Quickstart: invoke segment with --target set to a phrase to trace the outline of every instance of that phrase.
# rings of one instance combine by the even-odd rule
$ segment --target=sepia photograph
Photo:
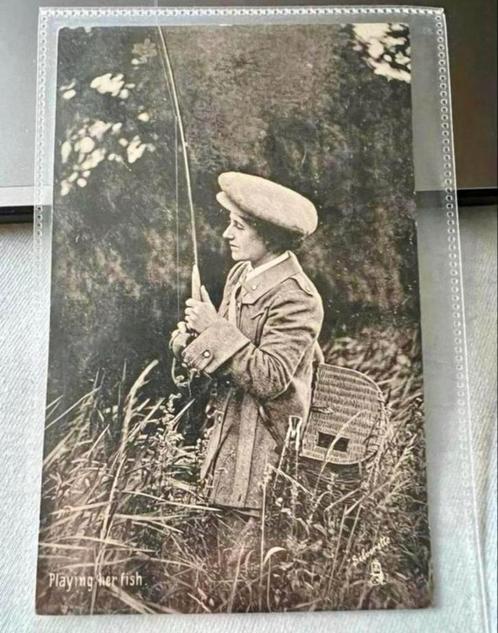
[[[225,24],[61,28],[58,37],[56,120],[52,225],[50,328],[36,599],[38,614],[212,613],[424,608],[431,605],[432,579],[426,484],[423,383],[413,159],[410,32],[404,23]]]

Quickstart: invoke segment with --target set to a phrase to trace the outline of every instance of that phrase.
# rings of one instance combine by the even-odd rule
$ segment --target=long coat
[[[209,501],[216,505],[240,508],[260,508],[262,504],[262,482],[267,464],[276,465],[287,432],[290,416],[298,416],[305,424],[310,407],[313,371],[313,362],[320,354],[317,342],[323,319],[322,301],[316,289],[302,269],[295,255],[290,252],[288,258],[247,281],[242,281],[236,304],[236,322],[228,320],[230,299],[235,287],[245,277],[247,262],[238,263],[230,270],[216,321],[184,349],[183,358],[186,365],[212,377],[213,381],[207,412],[213,422],[200,477],[209,482]]]

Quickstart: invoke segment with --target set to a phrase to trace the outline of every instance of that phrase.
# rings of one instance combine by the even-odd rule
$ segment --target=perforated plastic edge
[[[329,15],[344,16],[387,15],[443,15],[443,9],[434,7],[385,7],[381,6],[365,7],[353,7],[303,6],[301,7],[219,7],[203,8],[193,7],[107,8],[66,8],[44,7],[40,8],[40,13],[50,17],[64,18],[81,17],[150,17],[207,16],[219,17],[256,16],[272,16],[277,15],[300,16],[309,15],[322,16]]]
[[[445,17],[443,13],[435,15],[438,64],[442,173],[441,189],[444,193],[444,202],[447,230],[447,244],[450,285],[451,316],[456,384],[456,409],[458,417],[458,428],[463,428],[467,432],[460,435],[460,455],[462,467],[468,472],[469,477],[463,479],[466,484],[463,490],[468,506],[472,513],[472,534],[469,534],[469,542],[474,544],[476,570],[479,583],[480,605],[483,633],[490,633],[490,625],[481,541],[479,533],[474,457],[472,448],[473,424],[470,403],[467,344],[465,320],[463,281],[460,235],[458,216],[456,174],[454,156],[454,141],[452,127],[451,88],[448,52],[448,41]]]

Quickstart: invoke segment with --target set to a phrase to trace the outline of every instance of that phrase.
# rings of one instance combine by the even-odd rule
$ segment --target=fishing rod
[[[201,285],[198,261],[198,250],[196,222],[191,183],[190,172],[190,168],[188,156],[188,146],[186,139],[173,70],[165,38],[162,29],[158,26],[158,30],[161,47],[161,52],[160,57],[174,110],[175,121],[179,134],[184,166],[184,171],[186,183],[190,217],[193,254],[193,264],[191,278],[191,295],[193,299],[201,301]]]
[[[190,167],[188,155],[188,147],[179,102],[175,79],[170,57],[164,34],[160,26],[157,26],[160,43],[160,58],[163,69],[165,80],[173,107],[175,123],[175,156],[177,152],[177,133],[179,134],[186,186],[190,218],[193,255],[193,263],[191,275],[191,298],[202,301],[200,275],[198,261],[198,249],[196,220],[190,174]],[[172,361],[171,374],[174,384],[180,389],[190,388],[192,381],[196,376],[196,372],[183,367],[180,368],[175,354]],[[188,329],[185,333],[177,334],[182,337],[182,345],[186,346],[196,334]],[[178,215],[178,201],[177,203],[177,217]]]

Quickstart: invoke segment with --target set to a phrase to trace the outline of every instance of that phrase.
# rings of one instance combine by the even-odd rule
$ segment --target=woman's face
[[[249,260],[254,267],[261,264],[273,256],[268,250],[262,238],[253,226],[248,223],[244,216],[231,212],[229,224],[222,236],[228,241],[233,260],[238,261]]]

